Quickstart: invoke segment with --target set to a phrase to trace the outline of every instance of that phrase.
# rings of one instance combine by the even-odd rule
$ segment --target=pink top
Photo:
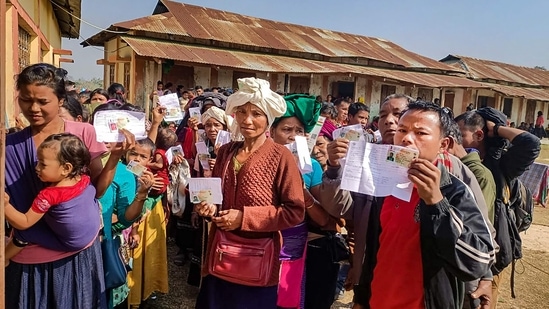
[[[543,127],[544,123],[544,119],[542,114],[541,116],[538,116],[536,120],[536,126],[541,127]]]
[[[24,264],[36,264],[53,262],[80,252],[81,251],[67,252],[61,252],[44,248],[38,245],[31,244],[27,246],[18,254],[13,258],[11,260],[17,263]],[[104,144],[97,141],[95,130],[92,125],[86,123],[67,121],[65,121],[65,132],[75,135],[82,139],[82,140],[90,152],[92,160],[102,156],[107,150]],[[91,246],[95,240],[95,239],[83,249],[84,250]],[[101,216],[98,211],[98,216]]]

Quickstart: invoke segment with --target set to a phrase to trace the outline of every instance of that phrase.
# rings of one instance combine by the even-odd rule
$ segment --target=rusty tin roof
[[[117,30],[124,29],[181,36],[215,45],[224,44],[234,49],[262,51],[266,53],[297,56],[302,55],[312,55],[309,58],[340,62],[339,58],[369,59],[393,65],[399,67],[419,70],[428,69],[463,73],[463,70],[409,51],[392,42],[382,39],[269,20],[167,0],[160,0],[154,15],[114,24],[110,29]],[[99,33],[84,41],[82,45],[101,45],[113,36]]]
[[[460,68],[466,72],[469,78],[480,81],[501,81],[509,83],[533,86],[540,86],[549,87],[549,72],[543,70],[525,67],[499,62],[474,58],[470,57],[455,55],[450,55],[440,61],[447,63],[456,68]]]
[[[277,73],[328,74],[353,74],[377,77],[402,83],[432,87],[456,87],[489,88],[480,83],[463,77],[435,74],[397,70],[384,69],[337,63],[302,59],[293,57],[279,56],[240,51],[234,51],[218,48],[200,46],[128,36],[120,37],[140,56],[168,59],[189,63],[194,63],[215,66],[254,71]]]

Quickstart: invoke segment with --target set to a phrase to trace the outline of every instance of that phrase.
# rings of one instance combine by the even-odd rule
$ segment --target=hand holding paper
[[[222,204],[223,198],[220,178],[189,178],[189,186],[190,198],[192,203],[197,204],[204,202],[211,204]]]
[[[100,111],[96,113],[95,112],[93,125],[95,129],[98,142],[123,142],[125,139],[125,135],[120,132],[122,128],[132,133],[135,137],[135,139],[139,140],[147,138],[145,127],[145,113],[119,110],[109,110],[107,111]]]
[[[183,119],[183,114],[179,104],[179,100],[176,93],[164,95],[159,97],[159,105],[165,109],[164,120],[169,121],[174,121]]]

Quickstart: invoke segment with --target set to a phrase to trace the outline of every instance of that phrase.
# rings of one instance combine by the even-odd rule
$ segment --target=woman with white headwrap
[[[296,163],[291,153],[287,148],[272,141],[265,134],[275,118],[285,114],[286,106],[283,98],[271,90],[268,82],[260,79],[252,78],[238,79],[239,91],[228,98],[226,113],[235,115],[235,123],[232,127],[241,133],[243,141],[229,143],[219,149],[213,177],[220,177],[223,182],[223,204],[215,205],[203,203],[195,205],[195,210],[200,215],[211,219],[213,223],[210,232],[203,270],[204,277],[198,298],[196,308],[260,308],[275,309],[277,302],[277,288],[280,264],[279,255],[281,244],[280,231],[302,222],[305,211],[302,179]],[[254,247],[243,250],[230,250],[238,247],[238,242],[249,243],[264,243],[268,249],[264,251]],[[271,265],[267,268],[254,267],[254,261],[261,265]],[[232,239],[228,244],[220,239]]]

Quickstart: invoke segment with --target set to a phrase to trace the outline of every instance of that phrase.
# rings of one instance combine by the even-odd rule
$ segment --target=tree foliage
[[[103,88],[103,79],[97,78],[86,79],[80,78],[75,80],[70,78],[68,79],[74,82],[75,82],[75,86],[78,91],[80,91],[84,89],[87,90],[91,91],[97,88]]]
[[[546,71],[548,70],[543,66],[536,66],[533,68]]]

